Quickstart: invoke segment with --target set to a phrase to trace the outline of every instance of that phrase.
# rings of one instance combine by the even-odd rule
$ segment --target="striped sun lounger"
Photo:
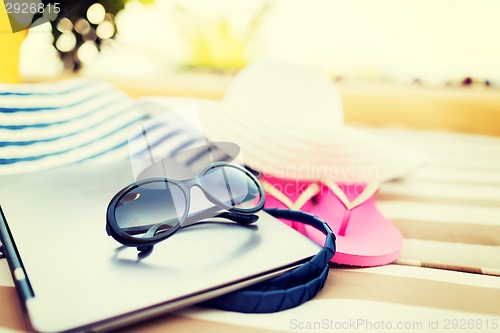
[[[375,134],[416,148],[429,156],[427,164],[406,178],[385,183],[377,195],[378,208],[399,227],[405,238],[401,256],[394,264],[371,268],[356,268],[333,265],[325,287],[314,299],[296,308],[273,314],[241,314],[194,307],[171,314],[128,328],[128,332],[292,332],[307,331],[330,332],[380,331],[429,332],[441,331],[458,332],[500,332],[500,138],[471,135],[396,129],[363,129]],[[22,317],[6,262],[0,262],[0,330],[25,331],[27,327]],[[9,146],[0,146],[0,157],[5,158],[2,150]],[[1,170],[16,164],[0,165]]]

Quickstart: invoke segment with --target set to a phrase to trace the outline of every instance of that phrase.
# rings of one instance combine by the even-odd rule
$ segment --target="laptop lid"
[[[97,327],[114,327],[193,304],[271,277],[307,260],[318,252],[319,246],[262,211],[255,226],[242,226],[228,222],[203,223],[183,229],[167,240],[158,244],[149,257],[138,260],[136,248],[124,248],[105,233],[105,218],[107,205],[115,193],[134,180],[128,161],[110,164],[73,166],[36,173],[5,177],[0,177],[0,203],[3,213],[0,228],[18,292],[32,327],[38,331],[46,332],[93,329]]]

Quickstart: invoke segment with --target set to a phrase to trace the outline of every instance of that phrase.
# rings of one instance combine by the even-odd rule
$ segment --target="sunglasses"
[[[204,219],[216,217],[225,218],[244,225],[257,221],[258,217],[255,213],[262,209],[265,201],[265,194],[259,182],[251,172],[237,165],[226,162],[214,162],[202,169],[196,177],[180,180],[168,178],[147,178],[131,184],[119,191],[110,202],[107,209],[107,219],[106,230],[109,236],[126,246],[136,247],[140,251],[150,251],[155,244],[170,237],[182,227],[195,223]],[[211,205],[202,209],[196,209],[197,203],[191,199],[191,190],[194,186],[199,188]]]

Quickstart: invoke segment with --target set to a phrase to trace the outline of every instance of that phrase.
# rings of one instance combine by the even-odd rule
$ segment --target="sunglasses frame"
[[[237,165],[224,162],[214,162],[202,169],[196,177],[180,180],[168,178],[150,178],[132,183],[122,189],[113,197],[108,205],[106,216],[106,230],[108,234],[123,245],[132,247],[153,245],[166,239],[172,236],[182,227],[189,215],[189,210],[191,197],[190,194],[192,187],[198,187],[203,193],[206,198],[217,207],[223,209],[236,215],[249,215],[257,212],[263,208],[265,200],[265,193],[259,181],[251,172],[244,168]],[[122,230],[119,226],[115,216],[115,212],[118,204],[124,196],[134,189],[147,184],[157,182],[163,182],[172,184],[180,188],[184,196],[184,201],[186,208],[178,224],[167,231],[151,237],[147,238],[134,237]],[[204,180],[204,176],[211,170],[223,167],[230,167],[242,172],[255,183],[259,193],[260,199],[258,204],[251,208],[238,208],[225,203],[212,194],[208,189]],[[214,213],[219,210],[218,208]]]

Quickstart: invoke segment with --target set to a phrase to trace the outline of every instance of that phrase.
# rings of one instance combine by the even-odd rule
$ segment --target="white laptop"
[[[182,229],[170,238],[156,245],[151,255],[139,261],[136,248],[124,248],[105,232],[105,219],[107,206],[112,197],[123,187],[134,182],[128,160],[114,164],[69,167],[31,174],[0,177],[0,202],[2,213],[0,228],[3,244],[24,311],[33,329],[42,332],[105,330],[115,328],[203,301],[277,275],[309,259],[319,250],[319,246],[266,213],[261,212],[255,227],[238,225],[232,222],[205,223]]]

